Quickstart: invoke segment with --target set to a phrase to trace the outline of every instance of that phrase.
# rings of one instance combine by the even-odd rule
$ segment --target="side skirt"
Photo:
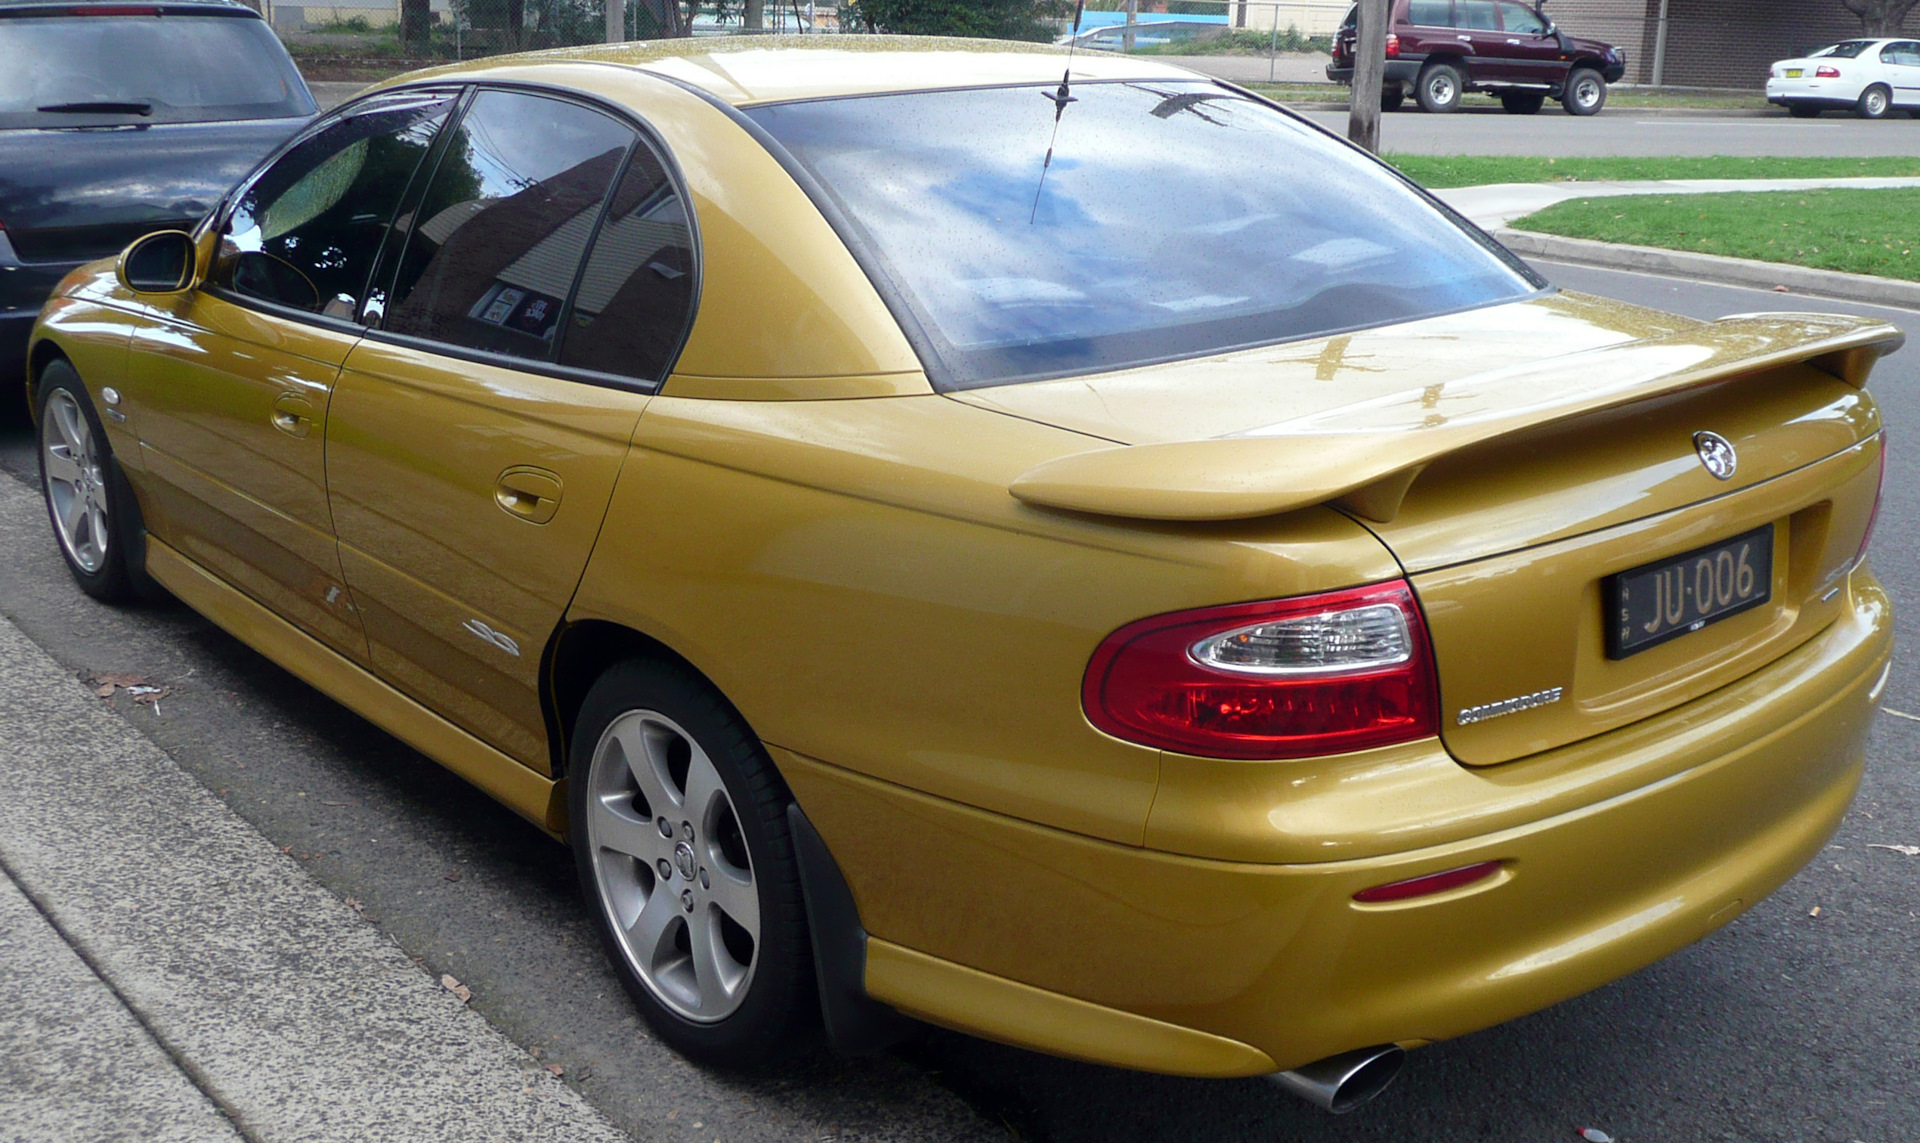
[[[449,722],[330,649],[160,541],[149,535],[146,540],[146,573],[189,606],[243,642],[346,707],[414,747],[558,839],[565,835],[565,789]]]

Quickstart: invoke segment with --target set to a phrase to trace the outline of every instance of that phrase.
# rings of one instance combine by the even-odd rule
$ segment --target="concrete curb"
[[[1766,289],[1786,286],[1789,290],[1847,301],[1920,310],[1920,281],[1908,281],[1721,256],[1570,238],[1512,229],[1495,230],[1492,235],[1515,254],[1613,269],[1661,274],[1737,286]]]
[[[90,1090],[103,1071],[118,1071],[123,1060],[94,1058],[103,1047],[143,1041],[129,1021],[112,1019],[115,1000],[151,1039],[140,1061],[158,1098],[131,1097],[166,1130],[142,1131],[137,1138],[211,1140],[237,1133],[250,1143],[413,1143],[428,1139],[512,1143],[629,1143],[629,1137],[409,959],[400,947],[326,889],[143,736],[132,731],[8,621],[0,616],[0,821],[0,886],[15,884],[52,931],[35,930],[31,911],[0,909],[0,955],[12,961],[65,946],[85,967],[66,965],[70,981],[96,977],[113,999],[95,993],[87,1025],[22,1014],[22,1006],[0,1006],[0,1045],[49,1028],[62,1034],[23,1047],[29,1057],[54,1037],[66,1058],[0,1087],[0,1138],[25,1122],[68,1128],[32,1138],[129,1138],[87,1132],[126,1103]],[[164,1054],[185,1084],[156,1063]]]

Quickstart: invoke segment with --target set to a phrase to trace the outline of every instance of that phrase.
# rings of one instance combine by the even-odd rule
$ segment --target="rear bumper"
[[[1891,652],[1892,613],[1886,595],[1864,569],[1850,579],[1845,610],[1826,631],[1769,667],[1686,706],[1583,743],[1577,769],[1563,750],[1458,776],[1496,803],[1530,783],[1588,782],[1592,799],[1574,809],[1463,838],[1350,860],[1284,865],[1209,860],[1091,840],[938,800],[775,749],[782,770],[846,874],[873,942],[865,979],[875,997],[934,1022],[1039,1050],[1128,1067],[1192,1075],[1242,1075],[1287,1068],[1360,1046],[1450,1038],[1557,1003],[1633,971],[1708,934],[1774,890],[1816,854],[1843,818],[1861,776],[1865,743]],[[1358,905],[1351,895],[1369,886],[1492,859],[1505,863],[1501,874],[1459,891],[1392,905]],[[1285,817],[1315,825],[1316,783],[1305,782]],[[1385,765],[1351,780],[1380,782],[1383,805],[1400,777]],[[1459,806],[1431,832],[1458,836]],[[1637,785],[1621,781],[1636,773],[1661,775]],[[1332,803],[1352,809],[1351,790]]]
[[[1385,61],[1383,77],[1386,83],[1412,84],[1418,76],[1423,59],[1398,58]],[[1329,62],[1326,68],[1326,73],[1330,81],[1345,85],[1351,85],[1353,66],[1339,66]]]
[[[1784,106],[1795,104],[1819,106],[1829,108],[1851,108],[1856,104],[1865,84],[1832,79],[1820,80],[1770,78],[1766,85],[1766,95],[1769,103]]]

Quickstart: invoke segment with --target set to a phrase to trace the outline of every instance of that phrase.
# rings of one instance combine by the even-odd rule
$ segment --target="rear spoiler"
[[[1421,470],[1441,456],[1506,434],[1801,362],[1861,388],[1875,361],[1901,348],[1905,334],[1884,322],[1827,314],[1736,315],[1659,337],[1554,358],[1391,394],[1373,400],[1223,437],[1102,449],[1043,462],[1012,481],[1011,495],[1033,506],[1132,519],[1199,521],[1255,518],[1331,502],[1369,519],[1389,523]]]

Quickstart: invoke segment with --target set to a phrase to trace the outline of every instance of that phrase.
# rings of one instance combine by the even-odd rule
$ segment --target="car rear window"
[[[1839,43],[1812,53],[1810,57],[1856,58],[1876,41],[1864,40],[1854,40]]]
[[[1414,319],[1529,296],[1544,284],[1516,259],[1451,216],[1369,156],[1267,103],[1206,82],[1076,84],[1055,131],[1054,89],[1028,86],[846,98],[745,109],[816,183],[815,194],[888,299],[938,387],[960,389],[1134,366]]]
[[[263,20],[251,17],[174,15],[88,15],[0,17],[0,124],[0,128],[72,127],[105,124],[171,123],[309,116],[318,109],[283,48]]]

